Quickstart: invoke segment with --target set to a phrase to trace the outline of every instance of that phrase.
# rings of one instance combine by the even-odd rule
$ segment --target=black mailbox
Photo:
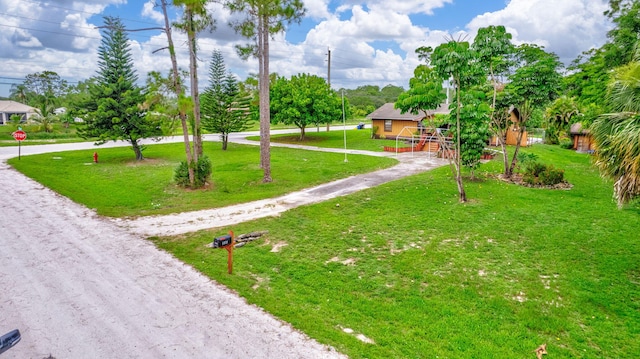
[[[225,247],[231,244],[232,244],[232,236],[230,235],[226,235],[214,238],[213,244],[213,248],[220,248]]]

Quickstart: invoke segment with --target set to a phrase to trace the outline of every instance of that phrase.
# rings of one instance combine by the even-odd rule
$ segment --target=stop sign
[[[18,130],[12,133],[12,135],[16,141],[23,141],[25,140],[27,136],[25,132],[22,130]]]

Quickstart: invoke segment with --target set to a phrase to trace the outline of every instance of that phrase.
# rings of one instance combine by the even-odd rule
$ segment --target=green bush
[[[535,161],[526,162],[526,163],[524,167],[526,169],[524,170],[525,174],[532,175],[533,177],[537,177],[543,172],[546,170],[546,166],[542,163]]]
[[[537,155],[533,153],[519,152],[517,156],[517,170],[519,171],[524,170],[522,171],[526,172],[526,169],[529,165],[531,163],[537,162],[538,157]]]
[[[553,167],[552,165],[548,166],[537,161],[535,162],[528,162],[523,173],[523,181],[531,185],[540,185],[549,186],[564,182],[564,171]]]
[[[573,149],[573,141],[570,140],[572,139],[562,139],[560,142],[560,147],[564,149]]]
[[[540,173],[538,177],[541,184],[546,185],[553,185],[564,182],[564,170],[557,169],[552,166],[548,166],[546,170]]]
[[[206,184],[212,173],[212,164],[210,160],[207,156],[203,156],[198,159],[197,163],[193,166],[194,170],[195,179],[194,188],[201,188]],[[182,187],[190,187],[189,174],[189,166],[186,161],[182,161],[179,165],[175,170],[174,179],[177,184]]]

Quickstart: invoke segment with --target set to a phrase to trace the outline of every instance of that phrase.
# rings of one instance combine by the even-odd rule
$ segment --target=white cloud
[[[164,16],[162,12],[157,10],[156,7],[156,1],[152,0],[147,1],[149,2],[144,3],[143,8],[141,14],[144,17],[149,18],[154,21],[158,23],[164,23]]]
[[[512,34],[514,43],[534,43],[545,46],[546,50],[556,53],[566,64],[577,57],[579,53],[588,49],[601,46],[606,40],[606,33],[610,25],[603,13],[608,7],[606,0],[511,0],[504,9],[496,12],[480,15],[470,22],[467,28],[474,34],[479,28],[491,25],[504,25]]]
[[[332,52],[331,81],[334,88],[392,84],[406,87],[419,61],[414,51],[421,46],[436,46],[452,37],[458,37],[462,32],[452,34],[445,29],[438,28],[430,20],[434,10],[452,4],[455,0],[305,0],[306,16],[303,27],[289,26],[289,37],[279,33],[271,42],[271,71],[287,76],[308,72],[325,78],[327,71],[327,49]],[[0,58],[3,64],[0,75],[15,77],[51,69],[70,81],[84,80],[96,73],[97,51],[101,37],[95,26],[106,9],[112,14],[125,7],[136,7],[135,13],[122,14],[123,18],[135,18],[162,24],[164,20],[154,1],[98,0],[59,0],[51,2],[0,0],[0,13],[7,14],[0,25]],[[465,29],[471,41],[478,28],[490,25],[505,25],[513,35],[516,43],[531,42],[539,44],[558,54],[565,63],[572,60],[581,52],[604,44],[610,24],[602,14],[607,7],[608,0],[510,0],[502,10],[477,15],[469,24],[459,23],[456,28]],[[207,72],[212,51],[216,48],[222,52],[227,68],[244,79],[248,74],[257,72],[257,60],[252,58],[245,62],[236,54],[235,45],[249,43],[227,25],[240,18],[240,14],[232,14],[217,2],[208,7],[216,20],[216,31],[200,34],[198,54],[201,86],[206,86]],[[130,34],[133,60],[140,79],[144,80],[149,71],[155,70],[167,73],[171,66],[167,51],[153,52],[168,45],[163,32]],[[174,29],[173,34],[180,68],[188,70],[189,60],[185,35]],[[286,38],[300,38],[299,32],[308,30],[302,41],[291,44]],[[0,88],[0,96],[9,92],[6,86]]]
[[[304,4],[306,11],[306,16],[316,20],[324,19],[328,18],[332,16],[328,8],[330,0],[305,0]]]
[[[343,5],[338,8],[340,12],[365,3],[367,8],[383,12],[400,14],[405,15],[422,13],[423,14],[432,15],[434,9],[443,7],[447,4],[453,3],[453,0],[407,0],[399,1],[377,0],[362,1],[354,0],[346,0]]]

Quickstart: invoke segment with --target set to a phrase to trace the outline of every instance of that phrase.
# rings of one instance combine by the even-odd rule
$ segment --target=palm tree
[[[595,163],[600,170],[602,175],[614,180],[614,196],[619,208],[640,195],[640,133],[640,51],[631,63],[616,69],[608,89],[608,101],[613,113],[602,115],[590,126],[596,150],[595,155]]]
[[[54,106],[46,102],[42,102],[37,110],[36,108],[37,115],[31,118],[35,121],[41,124],[45,132],[49,133],[53,131],[53,123],[57,120],[57,116],[54,112]]]
[[[27,87],[23,84],[14,84],[11,86],[9,98],[17,101],[21,103],[26,104],[27,99],[28,95],[28,91]]]
[[[572,119],[580,114],[575,98],[564,95],[559,97],[546,108],[545,115],[547,122],[547,134],[545,138],[548,143],[557,144],[562,136],[566,135],[572,122],[575,121]]]

